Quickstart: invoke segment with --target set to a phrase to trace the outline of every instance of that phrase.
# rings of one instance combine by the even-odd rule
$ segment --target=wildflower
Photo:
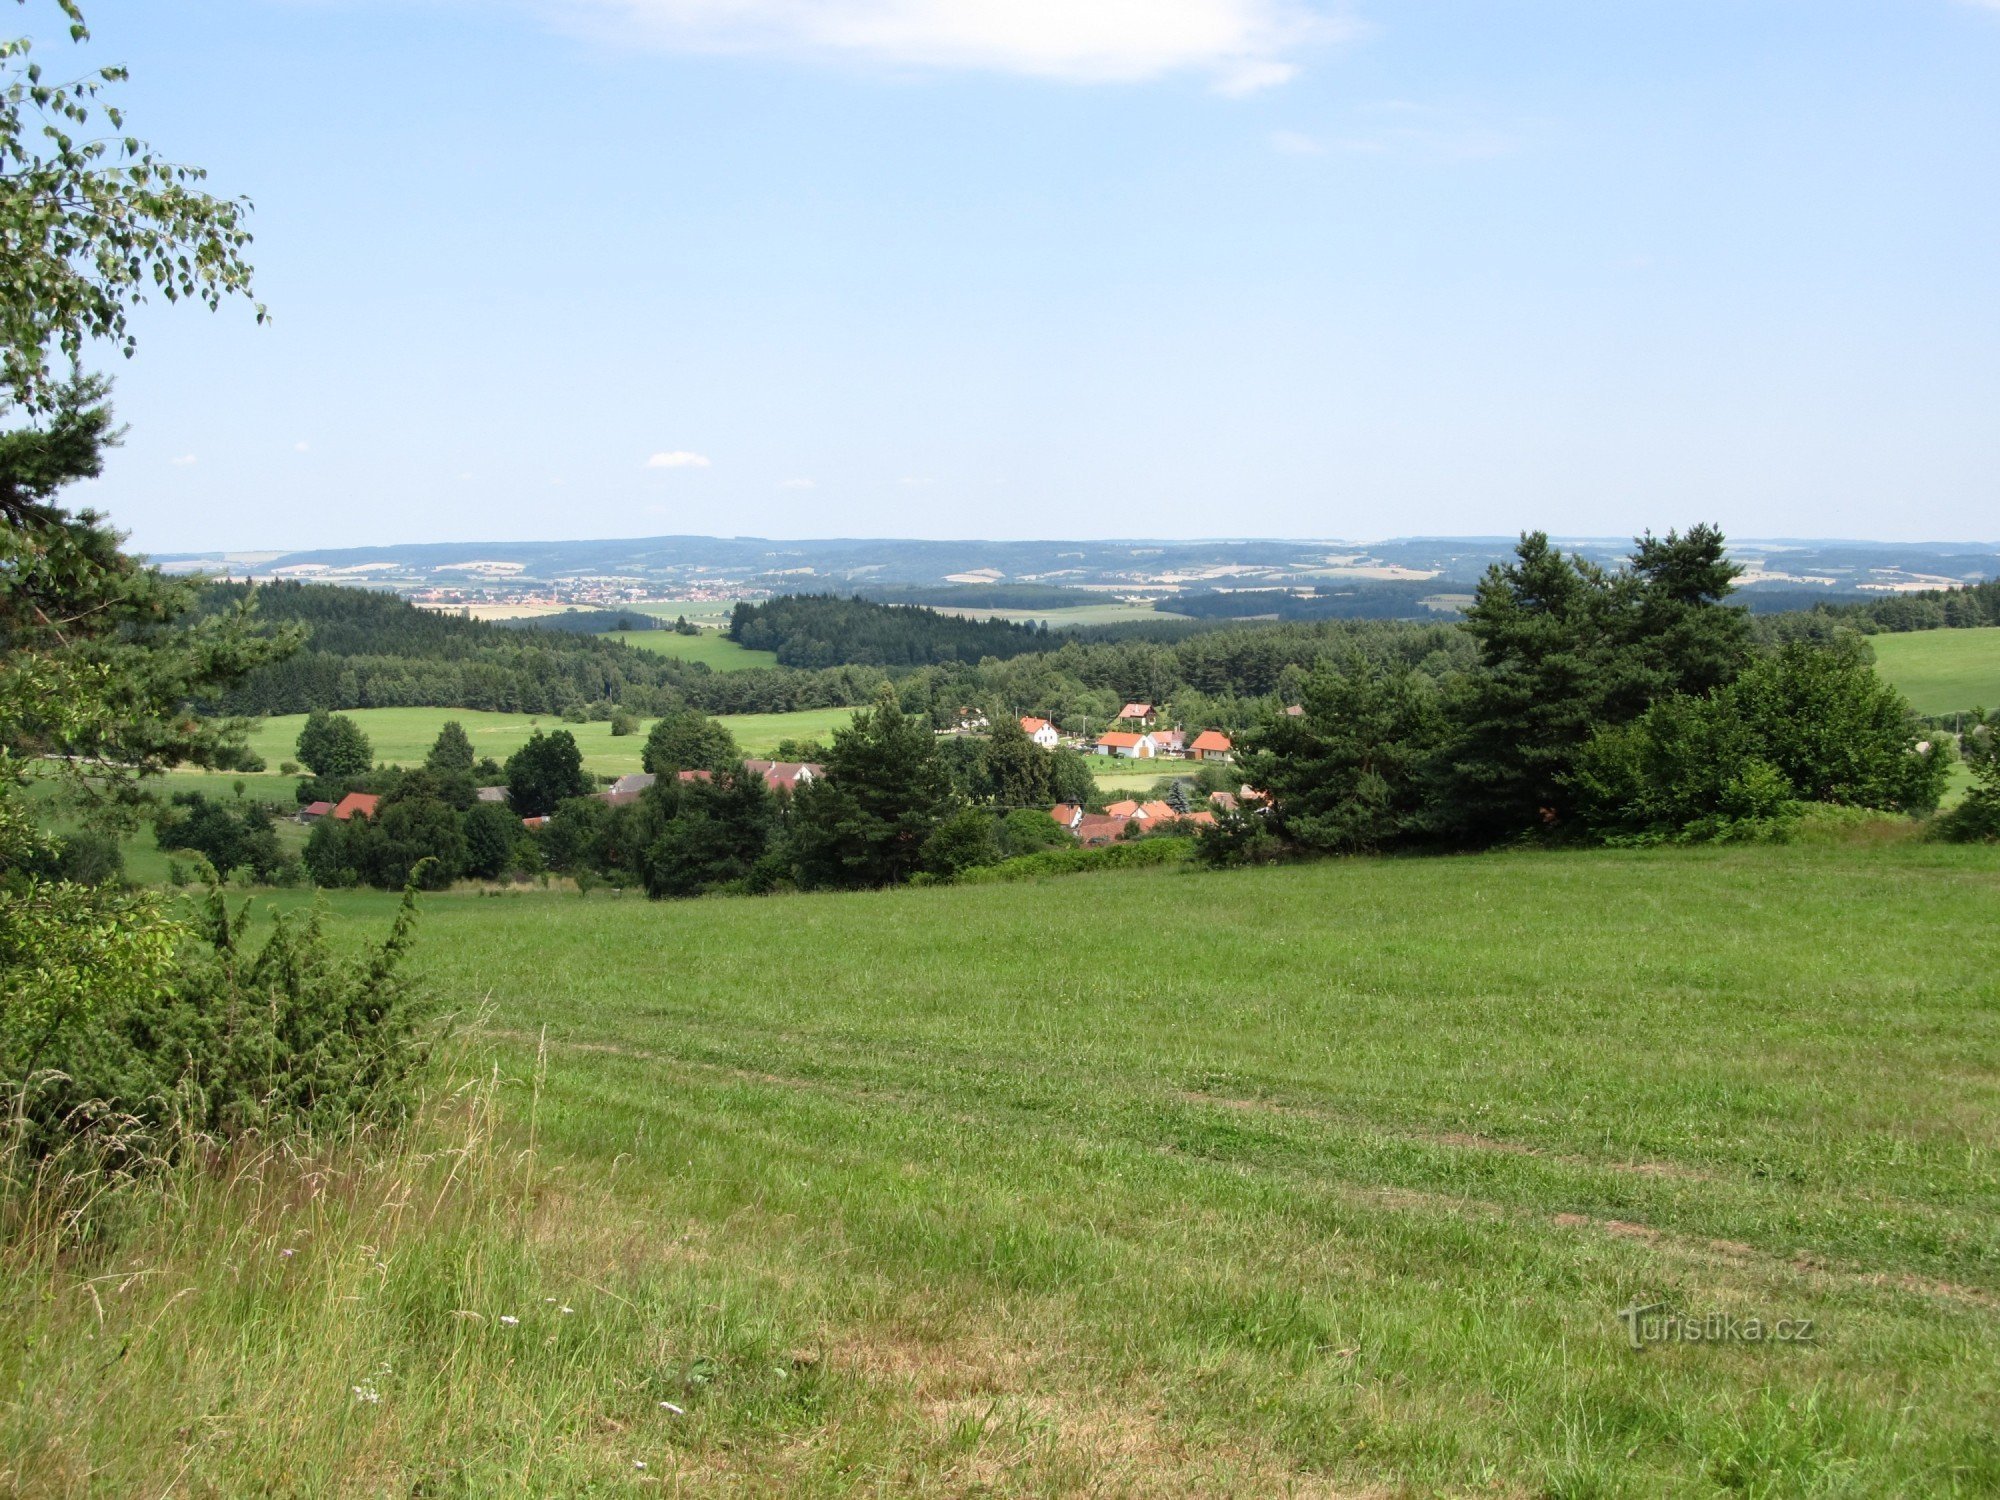
[[[499,1322],[505,1326],[516,1326],[520,1321],[518,1317],[511,1315],[500,1315]]]
[[[371,1404],[380,1403],[380,1393],[371,1383],[363,1385],[356,1385],[351,1388],[354,1398],[358,1401]]]
[[[669,1401],[662,1400],[658,1403],[660,1408],[664,1409],[675,1415],[685,1415],[685,1409]]]
[[[560,1313],[564,1315],[570,1315],[574,1314],[575,1309],[567,1305],[564,1305],[559,1308]]]
[[[644,1460],[634,1460],[633,1465],[635,1469],[642,1470],[646,1469],[647,1466]]]
[[[292,1258],[296,1253],[294,1248],[287,1247],[279,1251],[281,1258]]]

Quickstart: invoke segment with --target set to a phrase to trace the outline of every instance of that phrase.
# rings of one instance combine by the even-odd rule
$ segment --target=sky
[[[1624,535],[1711,519],[1738,536],[1994,541],[2000,528],[2000,0],[541,0],[85,0],[91,47],[62,44],[48,0],[6,18],[37,37],[44,64],[122,61],[133,129],[253,202],[258,294],[273,315],[147,307],[136,360],[105,354],[128,437],[86,499],[152,552],[653,535],[1077,537]]]

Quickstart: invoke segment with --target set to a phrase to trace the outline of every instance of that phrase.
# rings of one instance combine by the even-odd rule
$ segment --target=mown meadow
[[[1869,637],[1879,674],[1896,685],[1920,714],[1942,715],[2000,706],[2000,626],[1884,633]]]
[[[1210,874],[1172,868],[1009,885],[678,903],[558,892],[427,897],[415,964],[464,1021],[424,1119],[398,1144],[240,1155],[141,1203],[109,1258],[63,1256],[9,1278],[0,1487],[17,1494],[669,1494],[1983,1495],[2000,1483],[2000,852],[1892,842],[1345,861]],[[1657,1302],[1687,1316],[1812,1320],[1809,1341],[1629,1347],[1618,1310]],[[259,896],[258,907],[323,905],[338,937],[358,944],[387,926],[390,896]]]

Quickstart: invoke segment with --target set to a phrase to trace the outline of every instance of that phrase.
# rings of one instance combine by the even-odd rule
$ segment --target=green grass
[[[685,636],[666,630],[606,632],[607,638],[620,641],[640,649],[688,661],[704,663],[717,672],[767,668],[777,665],[777,653],[746,648],[711,630],[696,636]]]
[[[175,1190],[108,1265],[50,1265],[9,1294],[0,1429],[17,1493],[551,1494],[1976,1495],[2000,1490],[2000,1076],[2000,851],[1903,844],[1358,861],[1226,874],[1147,870],[1013,885],[679,904],[543,893],[427,900],[416,962],[493,1052],[504,1124],[469,1094],[387,1159],[253,1163]],[[1690,1314],[1815,1320],[1811,1344],[1625,1347],[1615,1311],[1638,1299]],[[380,933],[394,899],[350,892],[328,902],[342,938]]]
[[[1930,715],[1950,714],[1980,707],[2000,708],[2000,627],[1970,629],[1943,629],[1871,636],[1869,640],[1875,651],[1878,673],[1900,689],[1919,713]]]
[[[576,738],[587,771],[616,775],[640,769],[648,720],[631,736],[612,736],[608,723],[567,724],[557,717],[432,708],[379,708],[348,711],[370,739],[376,760],[405,766],[423,761],[444,721],[456,719],[464,726],[477,754],[503,761],[537,730],[567,730]],[[723,716],[721,722],[730,727],[747,755],[767,755],[780,739],[791,737],[825,737],[851,720],[853,709],[823,709],[781,714]],[[304,715],[283,715],[261,721],[251,732],[250,745],[273,767],[293,757]]]

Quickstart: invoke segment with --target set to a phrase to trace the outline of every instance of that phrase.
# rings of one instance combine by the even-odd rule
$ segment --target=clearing
[[[1979,708],[2000,708],[2000,627],[1876,634],[1868,638],[1876,653],[1878,673],[1901,690],[1920,714],[1943,715]]]

